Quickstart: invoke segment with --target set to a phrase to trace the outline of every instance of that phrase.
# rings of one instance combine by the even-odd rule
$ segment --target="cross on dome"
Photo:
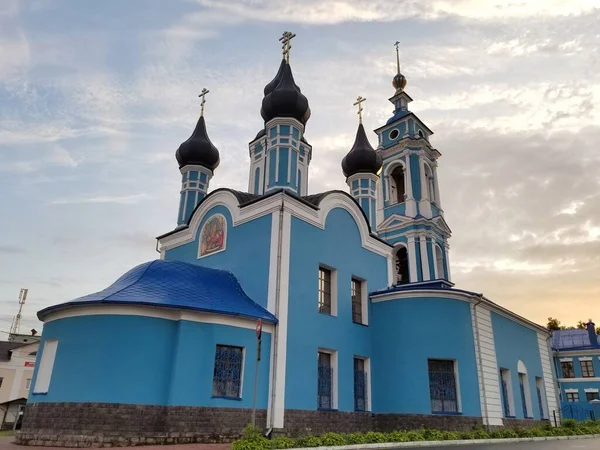
[[[204,106],[206,102],[206,93],[207,95],[210,91],[205,88],[203,88],[201,92],[198,96],[198,97],[202,99],[201,102],[201,114],[199,115],[203,116],[204,112]]]
[[[359,123],[362,123],[362,112],[363,110],[362,103],[367,100],[366,99],[359,95],[357,98],[357,100],[353,105],[353,106],[357,106],[358,104],[358,111],[357,113],[359,117]]]

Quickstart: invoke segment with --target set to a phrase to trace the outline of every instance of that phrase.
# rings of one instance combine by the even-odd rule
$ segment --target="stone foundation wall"
[[[521,429],[536,428],[541,427],[549,423],[549,420],[519,419],[505,418],[503,420],[505,428],[514,429]]]
[[[251,410],[243,408],[226,408],[134,405],[107,403],[33,403],[26,406],[22,428],[16,439],[16,443],[24,445],[67,447],[104,447],[152,444],[207,443],[226,443],[238,438],[247,424],[251,422]],[[422,428],[456,431],[468,431],[482,426],[482,418],[456,415],[379,414],[356,412],[286,410],[284,429],[273,431],[274,435],[285,435],[295,437],[308,434],[319,435],[327,432],[348,433],[354,432],[406,430]],[[510,428],[522,428],[539,426],[545,422],[531,420],[505,419],[505,427]],[[266,426],[266,410],[257,410],[257,426],[263,430]]]

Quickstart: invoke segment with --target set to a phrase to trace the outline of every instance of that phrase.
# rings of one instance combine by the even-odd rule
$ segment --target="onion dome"
[[[264,96],[262,103],[261,115],[266,123],[276,117],[290,117],[299,121],[305,125],[310,116],[310,110],[307,98],[301,92],[300,88],[295,84],[289,63],[285,63],[280,66],[281,74],[278,79],[277,75],[274,80],[265,87],[265,93],[271,87],[271,83],[278,80],[276,86]]]
[[[382,166],[382,158],[380,154],[376,152],[370,144],[365,131],[363,124],[360,122],[357,132],[354,144],[350,151],[343,159],[341,165],[344,174],[347,178],[358,173],[368,173],[377,174]]]
[[[264,88],[264,96],[266,96],[274,90],[281,80],[284,68],[287,64],[285,58],[283,58],[280,65],[278,70],[273,80],[270,81]]]
[[[206,126],[204,116],[200,116],[197,125],[189,139],[182,143],[176,153],[176,158],[180,169],[187,165],[199,165],[204,167],[213,171],[218,167],[220,161],[218,149],[211,142],[207,134]]]
[[[396,90],[396,94],[397,94],[403,91],[407,83],[407,80],[405,76],[399,72],[394,76],[392,83],[393,86]]]

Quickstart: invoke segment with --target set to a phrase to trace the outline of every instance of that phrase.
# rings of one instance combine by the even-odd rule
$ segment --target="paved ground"
[[[600,450],[600,439],[580,439],[578,440],[568,440],[541,442],[495,444],[479,445],[445,446],[447,447],[426,447],[430,450],[450,450],[454,449],[477,450],[563,450]],[[137,449],[150,450],[229,450],[230,444],[185,444],[186,445],[151,446],[137,447]],[[52,449],[49,447],[28,447],[18,446],[12,443],[13,437],[0,437],[0,450],[47,450]],[[125,447],[126,449],[130,450],[134,447]]]

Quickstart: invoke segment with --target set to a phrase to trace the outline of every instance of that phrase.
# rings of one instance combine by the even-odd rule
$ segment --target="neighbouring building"
[[[600,336],[596,336],[596,325],[590,320],[586,325],[586,329],[566,330],[553,331],[552,345],[560,395],[562,414],[563,418],[573,418],[577,420],[595,419],[600,421]]]
[[[182,180],[176,228],[157,237],[160,259],[139,264],[102,291],[45,309],[37,314],[44,323],[40,354],[19,443],[48,445],[47,436],[57,436],[75,446],[97,442],[134,443],[227,440],[238,435],[252,417],[254,374],[258,374],[256,400],[258,425],[270,434],[312,433],[402,429],[425,426],[449,429],[525,426],[547,420],[558,407],[548,331],[475,292],[455,287],[451,280],[449,248],[450,229],[445,220],[437,174],[440,152],[433,146],[431,130],[409,109],[410,97],[399,65],[393,80],[391,118],[376,127],[377,147],[373,149],[362,122],[362,98],[357,99],[360,120],[353,145],[340,163],[349,191],[310,192],[309,164],[320,156],[305,134],[311,113],[308,100],[296,83],[285,55],[273,80],[266,85],[260,111],[264,124],[249,144],[248,193],[222,187],[209,193],[209,182],[218,173],[219,151],[208,137],[203,112],[190,138],[175,153]],[[261,359],[257,371],[255,326],[262,321]]]
[[[20,411],[22,411],[29,393],[31,385],[39,343],[24,344],[20,342],[14,341],[12,342],[0,342],[0,429],[12,429],[15,421],[18,419]]]

